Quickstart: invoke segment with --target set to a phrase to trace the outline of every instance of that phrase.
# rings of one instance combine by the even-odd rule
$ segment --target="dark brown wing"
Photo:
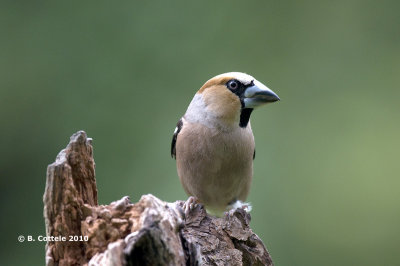
[[[182,117],[178,122],[173,135],[171,146],[171,157],[176,159],[176,143],[179,132],[180,132],[183,125]]]

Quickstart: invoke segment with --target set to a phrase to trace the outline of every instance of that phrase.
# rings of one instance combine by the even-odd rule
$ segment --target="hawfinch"
[[[248,194],[253,174],[253,160],[255,156],[255,143],[249,119],[254,108],[262,105],[280,100],[275,93],[253,77],[244,73],[236,72],[231,72],[216,76],[207,81],[197,92],[189,105],[185,114],[178,122],[173,137],[171,147],[171,156],[176,159],[177,171],[185,192],[204,205],[209,214],[220,216],[227,210],[241,206]]]

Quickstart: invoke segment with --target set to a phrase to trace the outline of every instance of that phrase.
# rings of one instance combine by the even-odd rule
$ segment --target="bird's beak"
[[[275,93],[263,84],[257,80],[253,80],[253,85],[247,88],[244,92],[244,97],[243,99],[245,108],[254,108],[261,105],[272,102],[279,101],[280,99],[276,93]]]

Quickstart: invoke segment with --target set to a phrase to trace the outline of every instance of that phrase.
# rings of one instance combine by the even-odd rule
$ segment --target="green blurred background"
[[[251,226],[267,246],[276,265],[399,265],[400,257],[400,139],[400,5],[398,1],[134,1],[117,3],[93,1],[78,2],[2,1],[0,12],[1,27],[0,58],[0,99],[1,249],[1,265],[40,265],[44,263],[44,243],[18,243],[18,235],[44,235],[42,195],[44,191],[46,167],[67,144],[71,135],[78,130],[85,130],[93,139],[100,204],[107,204],[128,194],[135,203],[142,194],[151,193],[166,201],[187,199],[176,175],[175,161],[170,158],[170,141],[177,121],[184,113],[195,92],[210,77],[228,71],[247,72],[266,84],[280,96],[282,101],[256,110],[251,118],[257,144],[254,180],[249,200],[253,206]]]

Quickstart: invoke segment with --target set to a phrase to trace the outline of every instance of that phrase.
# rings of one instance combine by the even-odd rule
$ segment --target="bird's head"
[[[209,80],[200,88],[191,104],[198,106],[200,101],[206,110],[205,110],[208,114],[209,119],[216,118],[222,121],[226,124],[232,124],[239,123],[240,127],[246,127],[249,121],[250,115],[254,108],[262,105],[280,100],[280,99],[275,93],[253,77],[247,74],[238,72],[229,72],[214,77]],[[198,112],[200,108],[195,108]]]

